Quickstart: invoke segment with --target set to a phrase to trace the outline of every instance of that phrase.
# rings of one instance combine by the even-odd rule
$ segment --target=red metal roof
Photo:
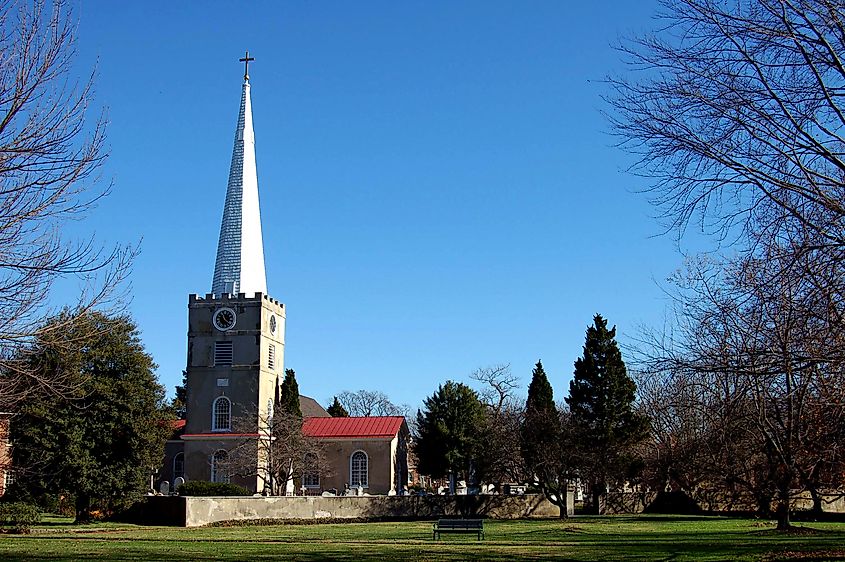
[[[392,438],[398,433],[404,420],[403,416],[375,416],[373,417],[316,417],[308,418],[304,421],[303,432],[308,436],[320,438]]]

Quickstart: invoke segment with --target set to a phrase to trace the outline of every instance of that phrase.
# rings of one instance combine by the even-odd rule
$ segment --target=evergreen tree
[[[134,323],[127,317],[110,318],[100,313],[89,313],[78,316],[63,314],[49,321],[63,326],[63,341],[36,341],[30,355],[32,370],[46,375],[59,371],[73,383],[65,394],[39,393],[30,396],[20,407],[12,425],[13,461],[20,476],[11,493],[37,500],[49,495],[74,497],[77,521],[89,520],[96,511],[107,513],[127,506],[139,498],[149,485],[149,470],[160,465],[165,442],[172,430],[170,409],[165,406],[164,389],[155,379],[153,359],[144,350]]]
[[[563,437],[560,412],[554,402],[553,391],[541,362],[538,361],[533,371],[526,402],[524,419],[521,428],[521,452],[529,475],[551,502],[560,508],[560,516],[565,519],[568,515],[568,492],[571,464],[568,460],[568,455],[571,451],[568,443],[562,443]]]
[[[331,405],[327,408],[327,412],[333,417],[349,417],[349,413],[347,411],[340,402],[336,396],[335,396]]]
[[[607,328],[607,321],[598,314],[594,318],[594,325],[587,328],[582,357],[576,360],[574,374],[566,401],[569,407],[585,473],[590,476],[594,509],[600,512],[602,499],[609,483],[622,480],[629,474],[634,462],[632,447],[644,439],[649,431],[649,419],[633,411],[636,388],[634,381],[629,377],[615,338],[616,330]]]
[[[289,415],[293,415],[301,419],[302,415],[299,398],[299,393],[298,384],[295,377],[295,371],[292,369],[285,369],[285,377],[281,386],[279,402],[276,406],[277,410],[282,411]]]
[[[415,443],[415,451],[418,461],[418,468],[421,473],[439,477],[451,474],[453,478],[462,477],[466,480],[471,480],[474,459],[479,458],[482,446],[482,432],[485,416],[485,409],[474,390],[463,384],[447,381],[431,396],[424,400],[424,410],[417,413],[418,437]]]
[[[529,468],[535,466],[547,456],[547,451],[556,448],[560,430],[558,411],[553,398],[553,391],[542,365],[541,361],[538,361],[532,373],[532,379],[528,389],[528,396],[525,409],[525,417],[521,430],[521,446],[523,457]]]
[[[182,370],[182,384],[175,387],[175,396],[171,404],[171,406],[179,419],[183,420],[187,419],[187,370]]]

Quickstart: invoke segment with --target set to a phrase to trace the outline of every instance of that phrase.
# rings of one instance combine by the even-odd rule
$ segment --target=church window
[[[275,345],[269,343],[268,360],[268,367],[271,371],[275,369]]]
[[[4,477],[4,488],[8,489],[12,484],[16,481],[15,474],[12,470],[6,470]]]
[[[212,431],[227,431],[231,430],[231,402],[226,396],[220,396],[214,400],[212,407],[213,414],[212,417]]]
[[[175,455],[173,459],[173,479],[180,478],[180,477],[184,478],[185,474],[184,467],[184,454],[181,452]]]
[[[350,487],[368,487],[368,458],[365,452],[359,450],[352,454],[350,461]]]
[[[231,366],[233,363],[233,343],[230,341],[215,341],[214,358],[214,366]]]
[[[320,484],[319,463],[318,456],[314,453],[306,453],[305,458],[304,475],[303,473],[302,484],[307,488],[319,488]]]
[[[228,455],[226,451],[222,450],[218,450],[211,456],[211,482],[221,482],[226,483],[230,482],[230,476],[227,469],[226,464],[228,460]]]

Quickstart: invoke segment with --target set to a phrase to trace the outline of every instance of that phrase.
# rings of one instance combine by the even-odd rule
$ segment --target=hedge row
[[[252,496],[252,494],[247,488],[235,484],[215,482],[199,481],[187,481],[178,488],[178,494],[182,496]]]
[[[2,502],[0,505],[0,526],[13,533],[20,533],[24,534],[29,532],[32,526],[39,522],[41,516],[39,508],[34,505],[22,502]]]

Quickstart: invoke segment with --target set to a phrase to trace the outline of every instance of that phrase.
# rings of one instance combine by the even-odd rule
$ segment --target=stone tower
[[[284,373],[285,307],[267,295],[260,216],[249,76],[245,72],[211,292],[202,297],[191,293],[188,300],[187,419],[183,436],[185,477],[189,480],[229,481],[242,485],[255,492],[261,492],[260,463],[256,453],[252,469],[249,459],[244,459],[245,442],[260,438],[263,423],[270,413],[280,375]],[[243,62],[252,61],[248,53]],[[242,452],[232,454],[236,447]]]

